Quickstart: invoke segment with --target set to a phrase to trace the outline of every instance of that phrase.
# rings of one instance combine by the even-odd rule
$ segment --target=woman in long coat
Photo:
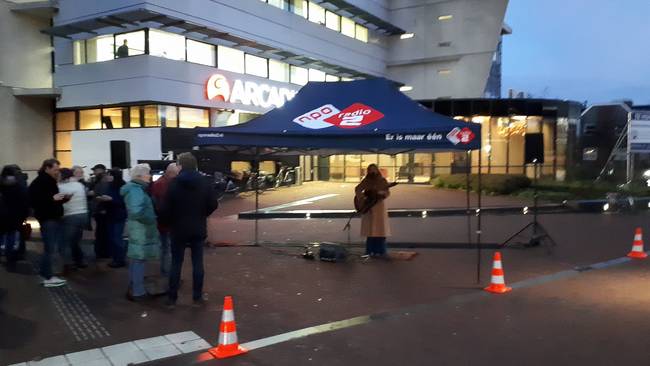
[[[139,164],[130,169],[131,181],[121,188],[120,193],[124,198],[128,214],[127,225],[127,230],[129,241],[127,255],[130,259],[129,268],[129,291],[127,291],[127,298],[132,301],[137,301],[144,298],[146,294],[144,282],[145,261],[158,259],[159,250],[159,237],[157,229],[157,223],[153,203],[146,190],[151,179],[149,164]]]
[[[362,203],[376,201],[376,203],[366,212],[362,214],[361,225],[361,236],[366,236],[366,254],[372,256],[378,256],[382,257],[386,256],[386,237],[390,236],[390,225],[389,225],[387,208],[385,204],[385,199],[390,195],[389,184],[382,176],[377,165],[371,163],[367,169],[367,174],[361,182],[355,189],[355,195],[357,200]]]

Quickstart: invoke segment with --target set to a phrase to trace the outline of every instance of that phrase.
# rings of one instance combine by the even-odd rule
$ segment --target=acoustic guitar
[[[372,190],[367,190],[363,192],[363,197],[357,197],[355,194],[354,201],[354,205],[355,209],[358,213],[363,214],[369,212],[372,207],[379,202],[380,198],[376,191]],[[388,188],[391,188],[399,184],[397,182],[389,183]]]

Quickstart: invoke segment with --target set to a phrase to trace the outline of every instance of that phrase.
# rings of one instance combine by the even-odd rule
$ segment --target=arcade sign
[[[222,74],[213,74],[206,83],[206,94],[208,100],[218,100],[230,103],[236,103],[264,108],[281,107],[296,95],[297,91],[282,87],[278,87],[263,83],[258,83],[254,81],[237,79],[230,81]]]

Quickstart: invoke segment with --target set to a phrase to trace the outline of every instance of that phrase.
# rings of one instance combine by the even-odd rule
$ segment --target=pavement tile
[[[166,345],[158,346],[145,349],[143,351],[147,357],[151,360],[155,360],[173,356],[181,354],[181,351],[172,344],[168,344]]]
[[[74,365],[79,364],[84,364],[91,361],[102,359],[106,358],[104,354],[102,353],[100,349],[96,348],[97,349],[92,349],[73,353],[67,354],[65,356],[69,362]]]
[[[136,352],[141,350],[132,342],[128,342],[105,347],[102,348],[102,350],[106,355],[109,359],[110,358],[115,355],[118,355],[126,353],[131,353]]]
[[[196,340],[202,338],[192,331],[185,331],[187,332],[183,332],[165,335],[164,337],[172,343],[177,344],[194,340]]]
[[[16,364],[8,365],[10,366],[27,366],[27,363],[25,362]]]
[[[31,361],[29,362],[29,366],[69,366],[69,363],[63,355],[59,355],[61,356],[57,356],[46,358],[40,361]]]
[[[134,341],[135,344],[139,349],[144,350],[151,348],[170,345],[172,344],[169,340],[162,336],[158,336],[158,337],[147,338]]]
[[[91,361],[88,361],[81,363],[76,364],[72,364],[72,366],[112,366],[111,362],[108,359],[104,358],[103,359],[99,359]]]
[[[126,352],[112,355],[108,357],[113,366],[126,366],[130,364],[133,364],[145,362],[149,360],[145,354],[139,350],[136,351]]]
[[[195,339],[197,340],[188,341],[183,343],[177,344],[176,343],[176,347],[180,349],[183,353],[189,353],[201,350],[204,350],[209,348],[212,347],[208,342],[202,339]]]

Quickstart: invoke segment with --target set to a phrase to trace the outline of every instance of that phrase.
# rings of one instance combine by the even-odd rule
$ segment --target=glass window
[[[140,114],[141,108],[140,106],[136,106],[134,107],[130,107],[130,125],[126,127],[129,128],[127,127],[133,128],[142,127],[141,125],[141,121]]]
[[[159,108],[159,113],[161,125],[167,127],[178,127],[178,116],[177,107],[173,106],[161,105]]]
[[[353,78],[343,77],[341,77],[341,81],[346,82],[355,80]]]
[[[289,74],[289,64],[277,60],[269,59],[269,79],[277,81],[285,82],[289,82],[290,79]]]
[[[101,129],[101,113],[100,109],[94,109],[90,110],[79,110],[79,126],[81,130],[94,129]]]
[[[288,5],[286,0],[267,0],[268,4],[281,9],[286,10],[288,9]]]
[[[56,131],[67,131],[76,129],[75,122],[75,114],[74,110],[69,112],[60,112],[56,113]]]
[[[209,111],[206,109],[200,109],[180,107],[179,110],[180,120],[179,127],[184,128],[205,127],[209,127]]]
[[[145,54],[145,33],[144,29],[139,31],[115,35],[115,57],[118,58],[131,56]]]
[[[326,77],[326,76],[325,72],[315,69],[309,69],[308,78],[309,76],[309,81],[321,81],[321,82],[325,81]]]
[[[72,155],[71,151],[58,151],[57,150],[56,155],[57,160],[61,163],[61,167],[70,167],[73,165],[72,162]]]
[[[309,20],[315,23],[321,24],[325,24],[325,9],[319,5],[315,3],[311,2],[309,2]]]
[[[240,73],[244,73],[245,67],[244,52],[239,50],[223,46],[218,46],[218,60],[217,67],[224,70]]]
[[[56,149],[59,150],[72,150],[71,143],[71,133],[72,132],[69,131],[65,132],[56,132]]]
[[[308,69],[303,68],[291,65],[290,70],[290,82],[295,84],[302,85],[306,85],[309,80],[309,74]]]
[[[160,124],[158,112],[158,106],[154,105],[146,105],[148,106],[144,106],[144,126],[142,127],[160,127]]]
[[[78,40],[73,42],[73,61],[75,65],[84,64],[86,63],[86,57],[85,52],[86,45],[85,40]]]
[[[355,25],[356,25],[354,21],[348,18],[342,16],[341,21],[341,33],[345,35],[352,38],[355,38]]]
[[[326,14],[326,27],[335,31],[339,32],[341,24],[340,23],[341,17],[333,12],[327,11]]]
[[[291,0],[290,3],[290,9],[293,13],[301,16],[305,18],[309,17],[308,16],[308,1],[306,0]]]
[[[205,65],[210,66],[216,66],[216,46],[210,44],[199,42],[189,39],[187,39],[187,61]]]
[[[103,128],[108,128],[112,125],[112,128],[123,128],[123,118],[124,108],[107,108],[103,110]],[[109,123],[110,120],[110,125]]]
[[[268,78],[268,60],[265,58],[254,56],[246,53],[245,58],[245,70],[246,74],[256,75],[264,78]]]
[[[368,42],[368,29],[365,27],[358,24],[356,24],[356,34],[355,38],[363,42]]]
[[[340,78],[337,76],[327,74],[325,77],[325,81],[330,82],[336,82],[340,81]]]
[[[86,41],[86,51],[87,57],[86,62],[90,63],[99,62],[115,59],[114,52],[114,40],[112,35],[106,35],[93,38]]]
[[[149,29],[149,53],[154,56],[162,57],[175,60],[185,60],[185,37],[173,33],[161,31],[154,29]]]

